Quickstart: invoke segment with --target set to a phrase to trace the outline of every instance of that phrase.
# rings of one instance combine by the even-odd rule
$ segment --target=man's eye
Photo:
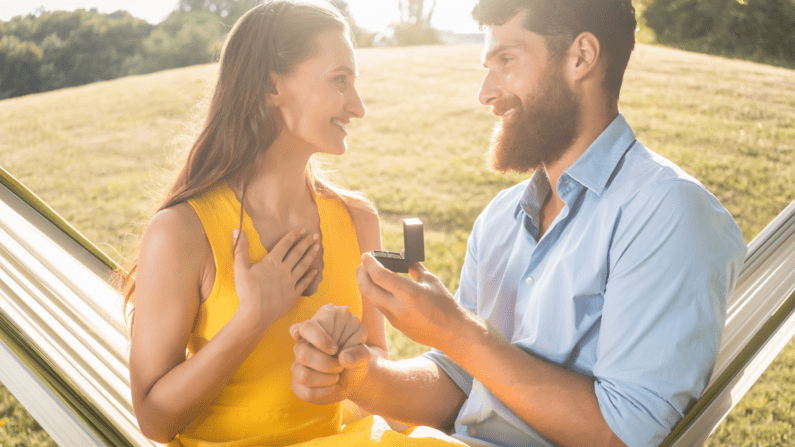
[[[500,59],[503,65],[508,63],[513,60],[513,58],[509,56],[501,56]]]

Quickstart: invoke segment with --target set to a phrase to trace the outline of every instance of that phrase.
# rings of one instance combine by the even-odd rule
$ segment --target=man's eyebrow
[[[498,45],[487,52],[482,59],[482,64],[494,57],[498,54],[506,50],[516,48],[523,50],[526,48],[525,41],[516,40],[511,42]]]

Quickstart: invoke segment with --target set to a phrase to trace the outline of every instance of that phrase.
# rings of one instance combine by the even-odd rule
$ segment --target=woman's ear
[[[601,49],[599,40],[591,33],[587,32],[583,32],[576,37],[570,48],[571,55],[573,59],[572,74],[575,81],[583,79],[593,74],[599,63]]]
[[[269,75],[270,81],[270,85],[268,95],[269,99],[269,103],[274,106],[280,106],[284,96],[279,94],[284,90],[281,87],[282,79],[278,74],[272,73]]]

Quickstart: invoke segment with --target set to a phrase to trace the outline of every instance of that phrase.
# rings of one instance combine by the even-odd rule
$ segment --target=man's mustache
[[[512,97],[514,98],[499,101],[492,105],[492,113],[497,116],[502,117],[507,113],[514,109],[518,109],[522,107],[521,100],[517,97]]]

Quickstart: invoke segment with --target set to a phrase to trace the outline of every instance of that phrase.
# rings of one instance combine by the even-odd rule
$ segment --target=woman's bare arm
[[[313,275],[308,275],[291,288],[301,289],[292,296],[284,296],[285,286],[268,295],[267,285],[251,279],[250,271],[261,269],[280,276],[279,266],[265,260],[254,266],[247,266],[247,256],[238,256],[238,252],[247,254],[248,244],[243,234],[235,254],[236,285],[241,302],[237,314],[198,352],[186,360],[186,347],[200,303],[200,287],[208,260],[212,258],[212,252],[198,217],[188,203],[184,203],[159,213],[153,218],[143,236],[136,281],[135,316],[131,340],[130,371],[133,406],[142,432],[155,441],[168,442],[217,397],[282,311],[287,312]],[[292,250],[288,249],[302,234],[294,230],[283,238],[271,253],[277,252],[280,244],[289,261],[306,271],[315,253],[311,237],[304,237]]]
[[[376,250],[382,250],[379,215],[369,207],[356,201],[349,201],[348,206],[357,235],[361,254]],[[367,300],[363,300],[362,322],[367,331],[367,345],[375,349],[381,358],[388,358],[388,349],[385,331],[385,321],[383,315]]]

